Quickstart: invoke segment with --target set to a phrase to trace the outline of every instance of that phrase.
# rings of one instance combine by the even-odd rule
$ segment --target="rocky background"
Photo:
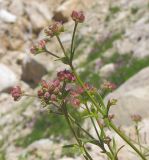
[[[105,97],[105,102],[111,97],[118,99],[118,104],[111,110],[116,116],[115,121],[118,126],[122,126],[124,131],[129,135],[134,136],[133,124],[130,118],[130,114],[140,114],[143,118],[140,125],[141,131],[142,143],[145,145],[149,144],[149,51],[149,0],[56,0],[0,0],[0,160],[82,160],[76,155],[71,151],[63,150],[62,145],[72,142],[71,135],[63,118],[50,115],[47,110],[43,109],[38,101],[33,98],[25,98],[18,102],[14,102],[9,94],[10,88],[19,83],[23,88],[29,92],[35,92],[38,82],[43,78],[52,78],[56,72],[65,67],[57,62],[48,55],[44,54],[34,57],[29,53],[29,49],[33,43],[44,37],[43,28],[49,24],[54,20],[58,21],[63,20],[67,32],[61,36],[64,45],[69,46],[73,24],[70,15],[73,9],[83,10],[86,16],[86,22],[79,26],[79,31],[77,35],[77,41],[78,45],[77,52],[75,59],[75,64],[80,75],[85,81],[93,83],[96,87],[100,87],[101,83],[105,80],[109,80],[117,84],[117,89]],[[137,160],[137,156],[124,147],[119,156],[120,160]],[[93,146],[88,146],[92,149],[90,151],[95,160],[105,159],[103,155]],[[48,48],[55,53],[62,54],[60,49],[56,41],[52,40]],[[109,136],[116,136],[119,146],[124,144],[119,137],[110,132]]]

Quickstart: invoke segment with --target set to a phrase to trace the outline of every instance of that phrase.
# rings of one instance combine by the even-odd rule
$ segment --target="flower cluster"
[[[136,122],[137,123],[141,121],[142,119],[143,118],[139,115],[136,114],[132,115],[131,116],[132,121]]]
[[[73,94],[71,94],[73,89],[72,84],[76,79],[74,75],[68,70],[64,70],[57,73],[57,77],[54,81],[50,82],[47,82],[44,80],[41,81],[41,88],[42,89],[38,90],[38,96],[43,103],[48,104],[52,102],[56,102],[58,103],[62,100],[64,100],[68,102],[69,103],[76,105],[80,105],[80,101],[74,97],[73,98]]]
[[[62,32],[64,32],[64,28],[62,23],[60,22],[54,22],[54,23],[44,30],[44,31],[46,35],[51,37],[56,36],[57,36]]]
[[[85,17],[82,11],[78,12],[79,11],[73,11],[71,15],[72,19],[76,22],[79,23],[83,23],[85,19]]]
[[[115,84],[108,81],[107,81],[103,83],[101,87],[102,88],[108,90],[112,90],[116,89],[116,85]]]
[[[61,91],[61,85],[59,80],[55,80],[52,82],[47,82],[44,80],[42,80],[41,83],[41,88],[42,89],[38,90],[38,95],[39,99],[40,99],[47,104],[51,101],[52,101],[52,102],[57,100],[57,99],[60,95],[61,94],[60,89]]]
[[[11,94],[14,99],[14,101],[18,101],[21,97],[23,92],[22,91],[20,87],[21,86],[16,86],[11,89]]]
[[[60,81],[65,81],[63,80],[67,81],[65,80],[71,81],[75,81],[76,79],[76,77],[68,70],[63,70],[65,71],[61,71],[57,73],[57,76]]]
[[[38,43],[38,44],[32,46],[30,50],[31,53],[34,54],[38,54],[45,51],[45,48],[47,41],[46,39],[42,39],[44,40],[40,40]]]

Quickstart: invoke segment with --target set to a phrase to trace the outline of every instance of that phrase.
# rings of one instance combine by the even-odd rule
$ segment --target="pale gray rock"
[[[26,12],[31,22],[32,26],[34,30],[38,30],[44,28],[49,22],[50,20],[51,22],[52,14],[49,9],[47,5],[45,4],[39,3],[35,1],[34,1],[28,5],[27,6],[25,9],[26,9]]]
[[[37,141],[36,141],[30,145],[28,147],[25,152],[28,153],[32,151],[35,151],[36,149],[35,155],[30,156],[32,157],[34,156],[36,157],[37,155],[41,157],[44,160],[50,159],[53,155],[53,158],[58,159],[60,158],[62,146],[60,144],[52,143],[54,142],[49,139],[42,139]]]
[[[115,72],[115,64],[111,63],[105,65],[100,69],[99,73],[101,77],[106,78],[110,76],[111,74]]]
[[[9,10],[14,14],[18,16],[22,16],[24,12],[24,5],[22,0],[13,0],[10,6],[9,5]]]
[[[12,23],[16,22],[17,18],[15,15],[4,9],[1,9],[0,12],[0,20],[1,20],[8,23]]]
[[[119,40],[114,44],[118,51],[118,53],[122,54],[133,53],[134,56],[138,58],[142,58],[148,56],[149,56],[149,25],[148,20],[149,14],[147,13],[135,23],[126,29],[126,32],[121,40]]]
[[[115,114],[116,118],[115,119],[116,123],[120,125],[125,125],[123,124],[129,125],[130,123],[130,115],[135,114],[139,114],[143,117],[148,117],[149,115],[148,109],[149,99],[149,67],[142,69],[141,71],[132,77],[123,84],[116,90],[112,93],[110,94],[106,97],[106,101],[113,98],[118,100],[118,102],[116,106],[111,107],[111,112]]]
[[[16,76],[13,72],[13,71],[10,70],[6,65],[2,64],[0,64],[0,91],[2,91],[10,88],[15,85],[17,81],[17,77]]]

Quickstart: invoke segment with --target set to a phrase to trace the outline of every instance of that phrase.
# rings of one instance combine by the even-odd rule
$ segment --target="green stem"
[[[80,84],[84,89],[86,93],[92,102],[97,108],[102,115],[104,115],[103,111],[101,109],[96,102],[89,92],[86,90],[82,81],[78,75],[77,74],[75,70],[72,65],[70,65],[71,69],[74,74],[76,78]]]
[[[121,131],[116,128],[114,124],[110,121],[109,120],[109,124],[112,129],[123,139],[126,143],[134,149],[143,160],[147,160],[137,148],[132,144],[129,140]]]
[[[76,134],[74,130],[68,117],[67,109],[63,107],[65,107],[63,104],[62,108],[63,108],[65,118],[71,130],[77,141],[80,146],[82,146],[82,145]]]
[[[72,120],[78,127],[92,139],[95,140],[95,138],[91,135],[84,129],[80,126],[80,124],[76,122],[74,118],[68,113],[70,120]],[[109,158],[111,158],[110,152],[109,154],[103,146],[102,147],[100,143],[100,147],[103,151],[104,152],[106,153]]]
[[[45,48],[45,52],[57,58],[61,58],[60,57],[51,52],[46,49]]]
[[[65,118],[73,134],[75,137],[80,147],[82,147],[84,149],[86,156],[85,155],[83,155],[84,157],[87,160],[87,158],[90,160],[92,160],[91,156],[89,154],[83,145],[82,145],[81,141],[79,140],[71,124],[70,120],[69,120],[69,117],[66,106],[65,106],[66,104],[64,104],[62,106]],[[86,157],[88,157],[86,158]]]
[[[73,58],[74,54],[74,40],[77,27],[78,23],[76,21],[75,24],[72,37],[71,45],[71,49],[70,62],[72,63]]]
[[[114,160],[118,160],[117,155],[115,155],[113,151],[111,146],[110,145],[109,143],[108,146],[108,147],[110,151],[113,156],[113,158]]]
[[[140,150],[142,152],[141,144],[140,139],[139,131],[138,126],[138,122],[135,127],[137,136],[137,138]]]
[[[86,132],[86,136],[87,134],[91,139],[95,139],[93,136],[88,133],[85,129],[81,127],[79,123],[68,113],[68,115],[71,121],[77,125],[85,134]]]
[[[25,93],[23,93],[22,96],[33,97],[37,97],[37,95],[33,95]]]
[[[96,126],[94,121],[92,117],[90,117],[90,119],[93,125],[97,135],[100,142],[100,144],[102,140],[101,139]],[[91,114],[90,110],[87,104],[85,104],[87,110],[89,114]]]
[[[69,60],[69,59],[67,55],[64,47],[59,37],[60,36],[56,36],[57,39],[64,54],[67,59]]]
[[[126,143],[136,151],[137,154],[138,152],[138,154],[143,160],[147,160],[142,154],[129,140],[123,133],[119,131],[115,125],[110,121],[109,120],[109,124],[112,129],[123,139]],[[71,64],[70,66],[72,70],[72,71],[76,77],[76,78],[80,84],[85,90],[86,93],[92,102],[98,109],[100,113],[104,116],[105,116],[105,115],[98,105],[94,99],[90,94],[84,87],[83,83],[79,76],[77,74],[75,70]]]
[[[90,160],[94,160],[92,158],[86,149],[85,146],[83,146],[85,153],[86,154],[88,159]]]

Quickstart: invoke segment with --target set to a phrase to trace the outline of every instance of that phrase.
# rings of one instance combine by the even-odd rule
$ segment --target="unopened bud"
[[[85,17],[82,11],[78,12],[79,11],[73,11],[71,15],[72,19],[76,22],[79,23],[83,23],[85,19]]]
[[[14,101],[18,101],[21,97],[22,95],[22,91],[20,87],[21,86],[16,86],[12,88],[11,93],[11,94],[14,99]]]
[[[44,30],[44,32],[45,32],[47,36],[54,37],[52,36],[57,36],[62,32],[64,32],[64,28],[62,23],[60,22],[54,22],[54,23]]]
[[[56,101],[56,95],[52,94],[50,98],[51,98],[51,101]]]
[[[143,118],[139,115],[131,115],[131,117],[132,121],[136,122],[140,122],[142,119]]]

